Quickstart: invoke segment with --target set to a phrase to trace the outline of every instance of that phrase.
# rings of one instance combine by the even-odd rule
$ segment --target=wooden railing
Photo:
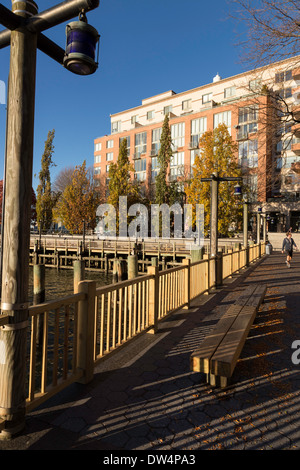
[[[29,307],[29,320],[27,361],[28,365],[27,396],[27,410],[31,410],[65,387],[74,382],[88,383],[93,378],[94,368],[97,363],[138,335],[147,332],[155,333],[159,322],[176,310],[189,307],[191,301],[200,295],[208,292],[215,284],[216,263],[211,259],[205,259],[192,263],[187,258],[182,265],[160,272],[156,266],[148,267],[147,274],[125,281],[98,288],[94,281],[81,281],[78,285],[78,293],[64,298]],[[261,244],[221,255],[218,270],[223,280],[236,273],[265,253],[265,245]],[[7,316],[3,314],[0,318],[0,326],[7,323]]]
[[[27,410],[37,406],[54,394],[71,383],[80,379],[83,372],[77,367],[78,347],[78,310],[80,302],[85,300],[85,295],[81,293],[72,295],[62,299],[48,302],[34,306],[29,306],[29,323],[30,327],[29,332],[28,359],[27,406]]]

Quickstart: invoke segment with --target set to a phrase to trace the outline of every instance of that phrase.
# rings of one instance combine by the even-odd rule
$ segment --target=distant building
[[[296,114],[299,108],[297,90],[300,77],[300,55],[290,59],[274,63],[268,66],[223,79],[217,74],[210,84],[179,93],[170,90],[143,100],[140,106],[111,115],[111,134],[94,139],[94,168],[95,180],[108,183],[108,170],[110,163],[117,160],[121,140],[127,138],[128,154],[135,167],[136,177],[143,184],[145,192],[155,189],[155,178],[158,171],[157,161],[162,125],[165,114],[169,114],[173,146],[173,154],[170,166],[170,177],[184,180],[191,174],[195,157],[199,152],[198,143],[202,134],[208,130],[212,130],[221,123],[225,123],[238,146],[237,159],[243,170],[244,177],[251,189],[252,200],[251,211],[255,213],[260,205],[267,218],[269,231],[282,231],[292,226],[294,230],[300,229],[300,125],[295,124],[290,113],[285,113],[286,106]]]

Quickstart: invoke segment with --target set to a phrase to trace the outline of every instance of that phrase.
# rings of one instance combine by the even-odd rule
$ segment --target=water
[[[51,268],[45,268],[45,300],[47,301],[61,298],[73,294],[74,285],[73,284],[73,279],[74,275],[72,269],[59,270]],[[110,273],[90,271],[85,271],[85,280],[92,280],[96,281],[96,287],[107,285],[112,283],[112,274]],[[33,268],[30,266],[29,275],[29,302],[32,303],[33,295]]]

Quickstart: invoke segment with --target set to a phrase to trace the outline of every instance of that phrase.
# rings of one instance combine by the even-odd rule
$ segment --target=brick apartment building
[[[237,142],[238,150],[236,157],[243,170],[244,177],[251,190],[251,200],[250,212],[256,213],[258,206],[267,217],[269,231],[282,231],[292,226],[295,231],[300,227],[300,125],[295,124],[298,108],[300,117],[300,107],[297,103],[298,82],[300,78],[300,56],[274,63],[268,66],[223,79],[217,74],[210,84],[179,93],[168,91],[142,100],[140,106],[111,115],[111,134],[94,139],[94,173],[97,184],[107,185],[109,164],[117,160],[121,140],[127,138],[128,155],[134,165],[137,179],[143,183],[144,191],[149,193],[155,186],[155,177],[158,172],[157,158],[163,121],[168,112],[173,146],[173,154],[170,165],[170,177],[185,180],[192,172],[195,155],[199,154],[198,141],[203,133],[216,127],[221,123],[225,123],[233,139]]]

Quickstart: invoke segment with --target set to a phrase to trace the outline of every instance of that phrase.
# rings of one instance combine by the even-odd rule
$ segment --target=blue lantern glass
[[[238,184],[237,183],[234,187],[234,196],[240,196],[242,194],[242,190],[240,185]]]
[[[66,43],[66,48],[64,60],[64,66],[73,73],[81,75],[89,75],[94,73],[98,67],[98,62],[95,61],[96,49],[100,37],[96,29],[88,24],[87,23],[84,14],[83,19],[80,16],[79,21],[70,22],[66,27],[66,34],[67,38]]]

